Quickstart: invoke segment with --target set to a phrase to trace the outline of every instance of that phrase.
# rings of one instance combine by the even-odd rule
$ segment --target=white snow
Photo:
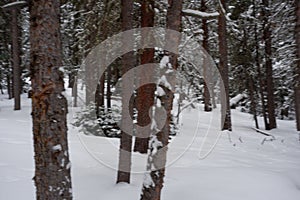
[[[219,16],[219,13],[217,12],[209,13],[196,10],[189,9],[185,9],[181,11],[186,15],[197,17],[204,18],[215,18]]]
[[[156,94],[156,95],[160,97],[165,95],[165,92],[162,87],[158,86],[157,85]]]
[[[14,1],[16,2],[9,3],[1,7],[4,8],[10,8],[19,6],[23,6],[27,4],[27,2],[25,1]]]
[[[61,151],[62,150],[62,146],[59,144],[58,144],[52,147],[53,152],[54,151]]]
[[[169,56],[163,56],[163,57],[160,62],[160,68],[162,68],[166,67],[169,62]]]
[[[202,112],[203,107],[198,105],[196,109],[186,109],[182,112],[180,134],[173,138],[169,146],[168,151],[166,174],[162,195],[162,200],[179,200],[183,199],[194,200],[265,200],[269,199],[276,200],[298,200],[300,196],[300,147],[299,136],[295,128],[295,122],[278,120],[278,129],[266,132],[272,134],[277,139],[270,141],[265,138],[271,138],[261,134],[252,129],[254,123],[251,115],[232,109],[233,131],[229,133],[221,133],[220,137],[214,148],[212,148],[219,133],[217,120],[214,116],[214,112]],[[104,199],[116,200],[125,199],[139,199],[142,185],[146,179],[150,185],[152,180],[144,176],[147,160],[147,156],[136,153],[132,154],[132,169],[135,173],[131,177],[131,184],[115,184],[118,164],[119,140],[79,134],[77,129],[70,125],[73,119],[74,113],[79,108],[69,108],[68,122],[69,126],[69,134],[68,134],[71,164],[67,163],[65,167],[71,167],[74,199],[83,200],[87,199],[91,200]],[[35,199],[35,187],[32,179],[34,175],[34,160],[30,100],[22,95],[22,111],[13,111],[13,100],[7,100],[6,96],[0,95],[0,200],[30,200]],[[204,154],[208,151],[212,150],[205,159],[199,159],[199,153]],[[216,128],[216,131],[207,132],[208,127]],[[263,120],[259,118],[260,125],[263,126]],[[56,188],[49,188],[50,192]],[[204,145],[199,149],[204,140]]]
[[[162,75],[158,81],[158,85],[161,84],[167,88],[171,90],[172,90],[172,86],[171,85],[168,81],[166,76],[164,75]]]
[[[154,183],[149,172],[145,173],[144,176],[143,185],[147,188],[152,187],[150,186],[154,186]]]
[[[244,94],[239,94],[234,97],[230,99],[230,106],[237,105],[237,103],[243,99],[244,98],[248,96]]]

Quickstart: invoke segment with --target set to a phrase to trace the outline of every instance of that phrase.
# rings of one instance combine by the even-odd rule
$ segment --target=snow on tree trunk
[[[175,86],[175,80],[168,80],[164,75],[161,79],[161,83],[165,83],[166,88],[163,95],[160,100],[166,111],[167,116],[165,125],[162,130],[155,135],[151,134],[149,142],[149,153],[147,167],[148,172],[146,173],[142,189],[141,200],[160,200],[161,192],[163,185],[164,178],[165,174],[165,167],[167,156],[167,150],[168,140],[170,133],[170,127],[172,116],[171,112],[173,103],[174,95],[171,90],[168,89],[169,86]],[[169,4],[167,14],[167,22],[166,27],[179,32],[181,25],[181,20],[182,0],[169,0],[168,2]],[[166,47],[173,49],[177,49],[178,53],[178,47],[180,42],[180,38],[175,34],[166,34]],[[164,63],[162,59],[161,65],[170,66],[175,70],[177,69],[177,55],[173,53],[169,53],[169,56],[165,56],[166,60],[169,60],[169,63]]]
[[[68,149],[66,116],[67,114],[67,100],[62,94],[64,87],[63,74],[59,69],[62,63],[62,54],[60,36],[60,25],[59,21],[60,11],[60,6],[59,1],[51,0],[42,0],[38,1],[30,1],[29,7],[30,11],[30,33],[31,55],[31,61],[30,65],[32,89],[32,108],[33,130],[34,141],[35,163],[35,175],[34,179],[36,187],[36,195],[37,199],[42,200],[49,199],[47,200],[72,199],[70,164]]]
[[[221,104],[221,110],[223,111],[225,108],[226,112],[222,112],[223,116],[225,113],[225,118],[222,116],[222,119],[226,119],[225,120],[224,123],[221,128],[223,130],[232,130],[231,119],[231,114],[229,102],[229,87],[228,66],[228,53],[227,38],[226,23],[225,10],[226,6],[225,4],[225,0],[220,0],[220,6],[219,4],[220,10],[220,14],[218,20],[218,24],[219,44],[219,49],[220,61],[219,65],[221,76],[222,77],[225,89],[225,94],[220,94],[223,95],[227,95],[226,102],[225,102]]]

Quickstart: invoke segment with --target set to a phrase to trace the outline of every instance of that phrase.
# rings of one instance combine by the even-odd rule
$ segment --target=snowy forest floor
[[[275,140],[270,141],[271,138],[256,132],[252,129],[253,125],[252,116],[232,109],[233,130],[231,133],[223,132],[213,150],[207,157],[200,159],[204,154],[210,151],[218,136],[210,133],[201,149],[200,147],[205,138],[206,129],[210,126],[216,126],[212,120],[211,113],[205,113],[199,110],[187,109],[183,113],[181,123],[180,134],[173,138],[169,148],[168,157],[168,164],[162,196],[163,200],[180,200],[184,199],[193,200],[269,200],[300,200],[300,147],[299,136],[295,128],[295,122],[278,120],[278,129],[268,132],[275,136]],[[132,164],[134,173],[131,178],[131,184],[115,184],[116,178],[116,167],[118,163],[118,140],[79,134],[77,129],[71,125],[75,112],[74,108],[69,108],[68,122],[69,126],[69,143],[72,166],[72,178],[74,199],[81,200],[91,200],[102,199],[117,200],[126,199],[130,200],[139,199],[144,176],[142,172],[146,167],[146,156],[134,154]],[[35,189],[33,180],[34,172],[33,142],[32,138],[31,105],[30,99],[23,96],[22,101],[22,111],[13,111],[13,100],[8,100],[4,94],[0,98],[0,200],[28,200],[35,199]]]

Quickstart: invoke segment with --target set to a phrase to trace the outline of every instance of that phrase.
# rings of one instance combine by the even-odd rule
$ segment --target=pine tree
[[[136,102],[136,107],[138,111],[137,121],[139,126],[145,126],[152,122],[149,116],[148,111],[154,103],[154,99],[155,85],[153,84],[148,84],[138,89],[137,97]],[[141,6],[141,27],[154,27],[154,0],[143,0]],[[135,142],[134,151],[142,153],[147,153],[150,133],[150,128],[148,137],[144,135],[140,137],[138,132]],[[154,49],[143,49],[141,56],[141,65],[154,62]],[[148,71],[142,71],[144,72],[137,77],[143,80],[149,80],[145,82],[150,82],[153,75],[151,69]],[[155,38],[150,38],[147,32],[143,31],[142,33],[142,43],[146,43]]]
[[[32,113],[35,160],[35,175],[34,179],[36,187],[36,195],[37,199],[42,200],[49,199],[47,200],[72,199],[70,165],[68,149],[67,130],[67,124],[66,119],[67,111],[67,100],[63,95],[64,87],[63,74],[59,69],[62,64],[62,53],[60,35],[60,25],[59,21],[60,13],[60,5],[59,1],[53,0],[42,0],[38,1],[30,1],[29,5],[30,15],[30,33],[31,55],[31,61],[30,65],[32,88]]]
[[[170,133],[170,128],[172,117],[171,113],[174,96],[171,90],[165,89],[165,95],[161,97],[161,101],[163,106],[167,113],[167,117],[166,122],[162,130],[155,134],[151,134],[149,144],[149,152],[147,166],[147,171],[145,175],[145,179],[143,185],[141,197],[140,200],[159,200],[160,198],[164,180],[168,141]],[[181,13],[182,9],[182,0],[169,0],[168,2],[169,4],[167,13],[166,26],[167,29],[171,29],[179,32],[181,27],[182,17]],[[179,44],[181,38],[178,38],[178,35],[170,33],[171,34],[166,34],[165,38],[167,47],[178,51]],[[169,60],[168,66],[169,64],[175,70],[177,70],[178,64],[177,58],[178,54],[170,53],[164,56],[168,56]],[[171,85],[175,85],[175,80],[167,80]]]

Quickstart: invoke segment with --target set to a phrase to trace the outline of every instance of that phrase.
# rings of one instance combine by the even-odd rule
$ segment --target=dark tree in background
[[[119,168],[117,176],[117,183],[122,182],[130,183],[131,160],[132,142],[132,135],[123,131],[121,133],[120,145],[119,160]],[[122,0],[121,3],[122,30],[123,31],[129,30],[133,28],[133,0]],[[134,59],[133,52],[130,52],[122,56],[122,75],[132,68],[135,61]],[[133,80],[123,80],[122,87],[122,91],[132,91],[133,85]],[[129,38],[122,38],[123,45],[126,46],[132,45],[133,37]],[[122,105],[122,113],[124,113],[129,108]],[[125,121],[123,117],[128,117],[123,115],[122,116],[122,121]],[[126,105],[126,102],[122,102],[123,105]],[[133,132],[133,126],[132,129]]]
[[[226,96],[226,102],[221,103],[221,108],[222,112],[226,108],[225,116],[225,120],[223,125],[222,126],[222,130],[232,130],[231,118],[231,114],[229,102],[229,87],[228,66],[228,50],[227,41],[226,20],[226,16],[225,18],[226,11],[226,7],[225,0],[220,0],[219,10],[220,14],[218,20],[218,24],[219,44],[219,52],[220,60],[219,67],[224,85],[225,90],[225,94],[221,94]],[[224,119],[224,116],[221,118]],[[224,111],[222,114],[223,115]]]
[[[272,40],[271,25],[272,21],[269,19],[270,15],[269,0],[263,0],[263,5],[262,9],[263,21],[264,22],[263,26],[263,37],[265,44],[265,70],[267,78],[266,82],[267,102],[267,110],[269,122],[269,126],[268,129],[272,129],[277,127],[276,122],[275,108],[274,95],[273,71],[272,66]]]
[[[202,21],[203,37],[203,41],[202,43],[203,47],[207,52],[209,55],[209,35],[208,24],[207,19],[203,18]],[[204,80],[204,111],[208,112],[211,111],[212,111],[211,103],[210,98],[211,100],[210,95],[207,83]],[[206,0],[202,0],[201,3],[201,10],[202,12],[206,12],[207,10]],[[209,71],[206,66],[205,68],[204,66],[204,76],[206,76]]]
[[[300,131],[300,1],[296,1],[295,5],[296,7],[296,26],[295,30],[296,38],[297,56],[297,61],[295,83],[295,102],[296,116],[297,130]]]
[[[64,87],[63,74],[59,69],[62,64],[62,53],[60,37],[60,25],[59,21],[60,13],[60,5],[59,1],[53,0],[41,0],[39,1],[30,1],[29,5],[30,17],[30,26],[31,60],[30,65],[32,89],[32,113],[35,160],[35,175],[34,179],[36,187],[36,197],[40,200],[46,200],[72,199],[70,165],[68,150],[67,133],[67,124],[66,120],[67,110],[67,100],[62,94]]]
[[[11,15],[11,35],[12,43],[11,41],[12,47],[12,64],[13,68],[12,69],[13,77],[12,81],[13,85],[12,89],[14,101],[14,110],[20,110],[21,108],[21,95],[21,75],[20,56],[20,41],[19,43],[20,37],[19,23],[18,21],[19,13],[19,9],[27,4],[25,3],[27,2],[13,2],[15,3],[10,3],[3,6],[3,10],[10,11]]]

